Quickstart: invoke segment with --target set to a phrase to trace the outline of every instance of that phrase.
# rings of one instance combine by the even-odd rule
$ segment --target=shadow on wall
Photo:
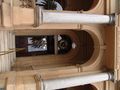
[[[90,84],[86,85],[80,86],[70,88],[64,89],[58,89],[61,90],[96,90],[98,89],[94,86]]]

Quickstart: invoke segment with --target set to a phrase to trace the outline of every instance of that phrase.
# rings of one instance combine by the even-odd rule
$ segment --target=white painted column
[[[1,52],[4,52],[5,50],[5,46],[4,35],[4,31],[0,31],[1,35],[0,34],[1,41],[0,45],[1,43]],[[5,55],[2,55],[1,58],[1,67],[0,65],[1,69],[1,72],[5,72],[6,71],[5,64]]]
[[[11,47],[15,49],[16,48],[15,43],[15,34],[16,33],[12,32],[12,39],[13,37],[12,41],[13,39],[12,43],[13,45],[12,46],[14,47]],[[15,63],[16,59],[16,52],[13,52],[13,65]]]
[[[62,24],[66,23],[70,24],[68,23],[83,24],[106,24],[113,23],[114,21],[114,15],[102,15],[88,14],[82,14],[75,12],[64,12],[50,11],[39,10],[40,15],[39,13],[40,19],[40,24],[42,21],[43,25],[45,22],[45,24],[47,23],[51,23],[55,24],[53,23]]]
[[[2,38],[1,34],[2,36],[2,31],[0,31],[0,53],[2,50],[2,45],[1,44],[2,42]],[[0,73],[2,70],[2,56],[0,56]]]
[[[4,51],[9,51],[9,44],[8,40],[9,42],[8,37],[8,31],[4,31],[4,43],[5,41],[4,45],[4,49],[5,47]],[[4,55],[5,59],[5,64],[4,62],[5,66],[5,71],[10,71],[11,65],[10,67],[9,58],[9,54],[6,54]]]
[[[78,86],[87,84],[101,82],[109,80],[112,80],[113,78],[113,74],[111,73],[106,73],[108,72],[104,73],[99,73],[87,75],[78,76],[74,77],[69,77],[56,79],[44,80],[43,79],[42,86],[43,86],[42,89],[45,90],[53,90],[66,88]]]
[[[15,61],[14,62],[15,58],[15,52],[10,52],[10,49],[15,49],[15,34],[14,36],[13,31],[10,31],[0,30],[0,72],[6,72],[11,70],[11,67]]]

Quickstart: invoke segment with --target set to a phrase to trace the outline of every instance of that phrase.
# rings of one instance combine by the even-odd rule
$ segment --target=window
[[[72,41],[70,37],[66,35],[57,35],[56,40],[54,35],[42,35],[44,36],[40,35],[42,36],[16,36],[16,48],[22,48],[22,50],[16,53],[16,55],[17,57],[30,56],[46,55],[52,55],[57,54],[55,53],[56,51],[58,55],[59,54],[65,54],[69,52],[71,50],[72,46]]]

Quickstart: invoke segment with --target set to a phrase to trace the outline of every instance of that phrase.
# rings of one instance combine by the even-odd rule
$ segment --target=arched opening
[[[96,90],[98,89],[94,86],[90,84],[86,85],[84,85],[75,87],[63,89],[59,89],[62,90]]]
[[[93,8],[98,4],[99,0],[54,0],[56,1],[62,6],[63,10],[77,11],[82,11],[80,10],[84,11],[87,11]]]
[[[64,55],[68,53],[72,50],[77,49],[75,48],[79,49],[79,51],[77,55],[79,61],[79,64],[83,64],[90,60],[93,55],[94,51],[94,39],[87,31],[83,30],[79,31],[75,31],[76,35],[77,36],[79,41],[78,42],[74,42],[73,39],[75,37],[71,37],[69,36],[64,34],[62,35],[49,35],[33,36],[16,36],[16,48],[24,48],[24,49],[16,53],[16,56],[19,57],[37,56],[44,55]],[[78,59],[74,60],[75,58],[73,59],[73,63],[78,63],[76,60]]]
[[[46,68],[46,64],[48,67],[48,63],[47,65],[48,62],[50,67],[51,65],[51,68],[55,66],[57,67],[70,66],[78,64],[81,65],[88,64],[86,63],[90,64],[96,61],[96,57],[97,58],[99,54],[99,50],[100,46],[99,38],[96,34],[91,31],[93,30],[83,29],[84,30],[75,31],[75,30],[70,32],[69,34],[65,32],[64,33],[52,34],[41,34],[37,33],[34,36],[32,32],[30,35],[16,35],[16,48],[22,48],[26,47],[26,49],[22,51],[20,51],[16,53],[17,58],[17,62],[21,62],[25,60],[30,66],[31,64],[33,65],[33,63],[29,62],[29,58],[32,62],[32,60],[36,61],[34,64],[34,65],[38,65],[41,68]],[[42,38],[42,41],[45,41],[41,47],[43,49],[40,49],[40,43],[36,43],[36,45],[38,44],[37,48],[32,48],[32,50],[31,52],[29,47],[29,53],[28,50],[28,46],[31,46],[31,43],[27,44],[25,43],[28,43],[28,36],[30,40],[31,37],[34,37],[35,41],[38,40]],[[45,45],[47,47],[44,49]],[[38,62],[40,63],[35,63]],[[57,53],[56,51],[57,49]],[[27,54],[26,52],[27,50]],[[42,65],[41,63],[42,61]],[[43,66],[45,67],[42,67]]]

